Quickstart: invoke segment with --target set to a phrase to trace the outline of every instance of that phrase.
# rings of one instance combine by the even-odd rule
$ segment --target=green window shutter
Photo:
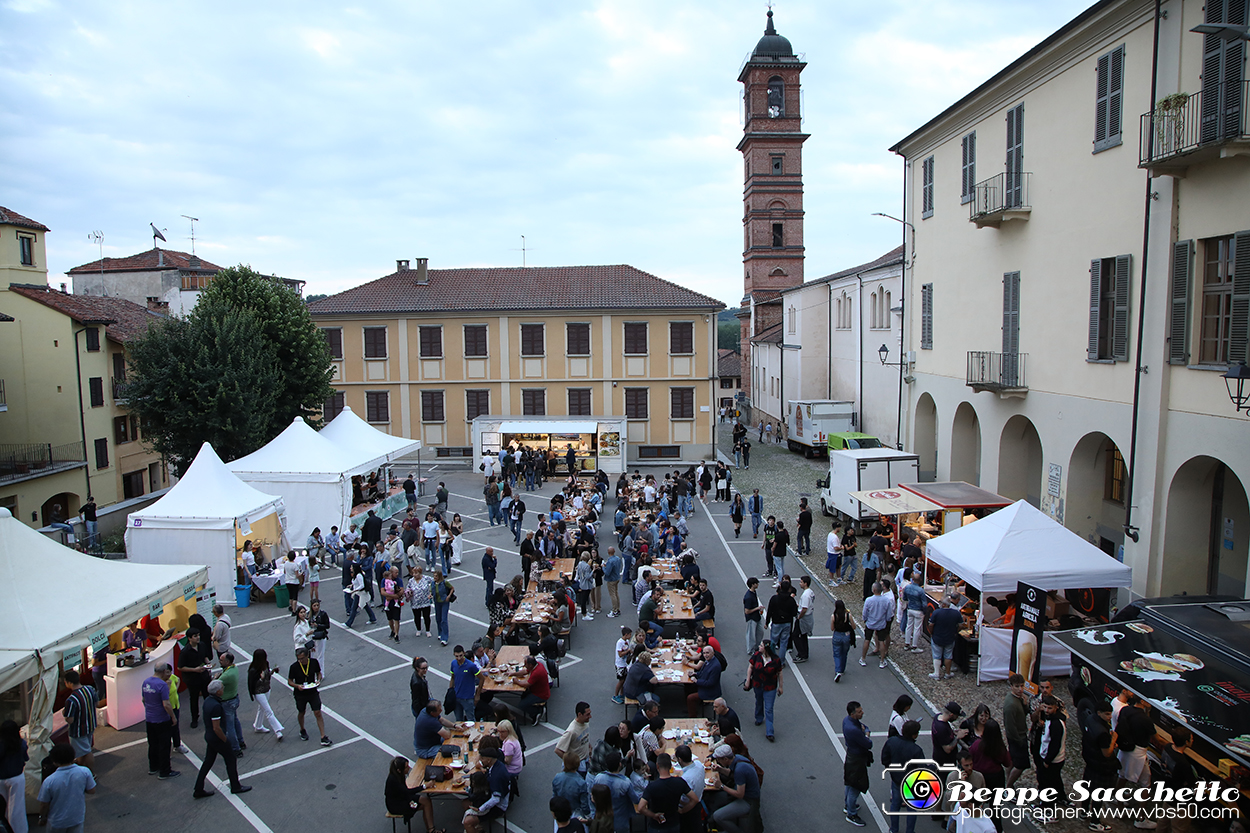
[[[1122,131],[1122,119],[1123,69],[1125,50],[1121,45],[1110,53],[1109,72],[1107,118],[1107,134],[1106,138],[1107,146],[1120,144]]]
[[[1237,232],[1234,236],[1234,252],[1231,320],[1230,324],[1229,364],[1250,364],[1250,230]]]
[[[1126,254],[1115,257],[1114,270],[1114,309],[1111,338],[1112,350],[1111,358],[1116,361],[1128,361],[1130,294],[1130,277],[1131,255]]]
[[[1092,259],[1090,266],[1090,301],[1087,358],[1091,362],[1099,359],[1100,324],[1101,292],[1101,275],[1102,263],[1101,259]]]
[[[921,301],[921,349],[933,349],[933,283],[922,284]]]
[[[1094,145],[1096,150],[1100,149],[1106,145],[1108,130],[1108,98],[1110,74],[1110,53],[1100,57],[1097,62],[1095,129]]]
[[[961,180],[962,184],[961,195],[961,204],[966,204],[972,200],[976,183],[975,174],[976,144],[976,132],[964,136],[962,142],[962,157]]]
[[[922,219],[933,215],[934,207],[934,157],[930,156],[923,161],[922,166]]]
[[[1189,348],[1190,300],[1191,273],[1194,249],[1193,240],[1177,241],[1173,246],[1171,268],[1168,360],[1169,364],[1184,365],[1188,364]]]

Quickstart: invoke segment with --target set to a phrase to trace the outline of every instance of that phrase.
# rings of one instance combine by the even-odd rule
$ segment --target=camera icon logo
[[[924,759],[884,767],[882,777],[897,778],[899,805],[896,809],[891,801],[890,806],[883,805],[882,809],[885,814],[898,816],[932,814],[939,805],[946,791],[951,775],[959,772],[958,766],[950,765],[941,765],[930,759]]]

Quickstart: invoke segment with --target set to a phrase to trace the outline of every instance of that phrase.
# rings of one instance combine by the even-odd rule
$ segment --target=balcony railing
[[[0,482],[27,478],[85,465],[86,457],[82,441],[62,445],[40,444],[0,444]]]
[[[111,378],[112,395],[115,402],[125,402],[128,398],[128,390],[129,386],[128,382],[124,379]]]
[[[1189,165],[1212,158],[1250,153],[1250,88],[1250,81],[1217,85],[1210,96],[1201,91],[1187,95],[1170,96],[1159,102],[1154,113],[1147,112],[1141,116],[1139,139],[1139,168],[1150,168],[1155,173],[1169,174],[1182,173]],[[1153,114],[1153,134],[1150,128]]]
[[[1026,371],[1028,354],[981,351],[969,351],[967,358],[966,384],[978,392],[989,391],[1007,395],[1022,395],[1028,391]]]
[[[979,227],[990,226],[997,227],[1006,221],[1027,219],[1031,210],[1030,197],[1031,172],[1003,172],[974,185],[973,198],[970,202],[970,220]]]

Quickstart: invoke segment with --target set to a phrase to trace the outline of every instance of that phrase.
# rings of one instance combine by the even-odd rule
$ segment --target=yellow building
[[[627,461],[692,460],[710,458],[719,391],[716,350],[716,314],[724,304],[626,265],[428,270],[425,258],[413,267],[402,259],[393,274],[309,304],[314,319],[326,334],[335,362],[335,394],[325,407],[330,419],[346,404],[379,429],[420,440],[440,457],[474,457],[471,422],[478,416],[570,417],[590,415],[627,418]]]
[[[125,343],[141,333],[159,316],[125,299],[75,296],[46,286],[45,226],[0,207],[0,312],[14,320],[0,322],[0,473],[0,504],[26,523],[40,528],[51,520],[54,505],[71,521],[90,494],[100,508],[168,486],[167,473],[160,456],[142,447],[138,417],[125,410]]]

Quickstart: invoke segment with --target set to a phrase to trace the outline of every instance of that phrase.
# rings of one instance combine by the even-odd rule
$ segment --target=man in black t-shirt
[[[765,624],[770,626],[770,636],[774,654],[780,659],[785,666],[789,641],[794,621],[798,613],[798,608],[790,583],[783,580],[776,590],[767,607]]]
[[[747,590],[743,598],[744,612],[746,627],[747,656],[751,656],[758,649],[763,637],[763,631],[761,623],[763,608],[758,597],[759,580],[752,576],[747,583]]]
[[[296,649],[296,662],[291,665],[288,671],[288,682],[292,688],[297,709],[301,740],[307,741],[309,737],[305,727],[305,713],[308,708],[312,709],[321,738],[321,746],[331,746],[331,740],[326,736],[321,708],[321,703],[317,687],[321,683],[322,671],[317,660],[310,657],[307,649],[302,646]]]
[[[1109,703],[1102,699],[1086,716],[1082,727],[1082,755],[1085,765],[1082,778],[1088,781],[1091,789],[1115,787],[1119,764],[1116,754],[1116,740],[1110,726],[1111,708]],[[1096,816],[1091,816],[1089,829],[1103,833],[1112,829]],[[1087,806],[1091,813],[1106,802],[1094,802],[1091,796]]]
[[[671,775],[672,760],[668,753],[660,753],[656,759],[657,778],[647,785],[636,808],[638,812],[647,817],[647,833],[676,833],[680,828],[680,813],[690,811],[699,806],[700,802],[684,779]]]
[[[799,512],[796,521],[797,534],[796,541],[796,550],[799,555],[810,554],[811,550],[810,534],[813,521],[813,517],[806,498],[800,498]]]
[[[232,794],[247,793],[253,787],[241,785],[238,774],[236,754],[233,750],[227,735],[228,728],[224,705],[220,698],[225,688],[220,680],[209,683],[208,694],[204,702],[206,753],[193,790],[193,797],[198,799],[213,796],[215,792],[205,788],[205,781],[219,754],[224,759]]]
[[[186,636],[186,645],[180,649],[177,672],[182,681],[186,683],[189,697],[192,717],[190,728],[198,728],[200,713],[200,698],[205,695],[207,686],[211,679],[209,668],[211,661],[210,651],[201,647],[201,633],[197,630],[188,630]]]

